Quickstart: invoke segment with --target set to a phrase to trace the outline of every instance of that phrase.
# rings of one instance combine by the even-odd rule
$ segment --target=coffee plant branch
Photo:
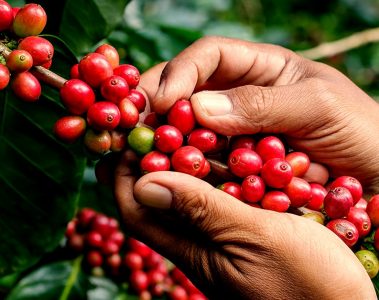
[[[60,89],[66,81],[67,80],[57,74],[41,66],[35,66],[31,71],[39,80],[49,85],[58,89]],[[7,56],[11,53],[11,51],[4,43],[0,42],[0,55],[2,55],[6,60]]]
[[[323,43],[313,48],[296,52],[302,56],[314,60],[323,59],[321,58],[329,57],[348,51],[352,49],[360,47],[366,44],[379,41],[379,28],[372,28],[374,29],[369,29],[359,32],[353,34],[349,36],[335,41]]]

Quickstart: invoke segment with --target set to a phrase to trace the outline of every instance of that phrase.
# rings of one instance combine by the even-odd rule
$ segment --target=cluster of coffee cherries
[[[84,270],[95,276],[106,276],[118,282],[128,284],[129,292],[139,295],[140,300],[148,300],[154,298],[168,297],[173,300],[205,300],[206,298],[181,271],[181,270],[145,244],[134,238],[125,236],[119,227],[117,219],[106,215],[91,208],[86,207],[79,210],[75,217],[68,224],[66,230],[66,247],[76,255],[83,255],[83,259],[82,263]]]
[[[85,148],[91,153],[101,155],[110,151],[117,152],[124,148],[128,129],[135,127],[139,121],[139,114],[145,110],[146,100],[143,94],[136,89],[140,79],[140,72],[133,64],[120,64],[118,51],[111,44],[102,44],[92,52],[87,54],[76,64],[71,67],[70,79],[66,81],[60,89],[60,99],[68,111],[68,115],[63,116],[54,123],[54,134],[61,140],[68,143],[72,143],[84,136],[83,141]]]
[[[37,66],[41,66],[47,69],[51,67],[54,51],[53,45],[46,39],[38,35],[42,32],[46,25],[48,16],[41,5],[33,3],[26,4],[21,7],[13,7],[5,1],[0,0],[0,41],[5,46],[9,46],[11,52],[2,51],[4,56],[1,56],[0,71],[0,90],[5,89],[9,84],[15,95],[20,99],[29,102],[37,101],[40,97],[41,93],[41,86],[39,81],[35,75],[33,67]]]
[[[375,195],[367,201],[363,197],[363,189],[361,183],[353,176],[342,176],[331,178],[326,167],[311,160],[306,153],[292,150],[286,145],[285,140],[275,135],[257,135],[223,136],[197,124],[190,100],[180,99],[171,107],[166,116],[158,115],[153,112],[147,115],[143,122],[147,127],[142,126],[131,129],[127,137],[127,147],[133,150],[139,157],[139,170],[141,175],[151,172],[171,170],[188,174],[212,182],[216,187],[248,205],[278,212],[297,213],[323,224],[344,241],[359,257],[373,279],[378,273],[377,253],[361,247],[364,241],[379,225],[379,195]],[[102,165],[100,159],[96,174],[100,180],[105,177],[101,175]],[[374,244],[379,245],[379,231]],[[371,259],[376,260],[373,272]],[[218,176],[217,181],[211,180]],[[226,174],[229,180],[224,180]]]

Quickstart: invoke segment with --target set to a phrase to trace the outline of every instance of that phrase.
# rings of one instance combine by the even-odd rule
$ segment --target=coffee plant
[[[43,2],[15,4],[11,1],[0,0],[0,113],[1,117],[0,138],[3,161],[0,176],[0,200],[1,210],[0,235],[3,241],[0,247],[0,291],[5,299],[193,299],[207,299],[175,265],[146,245],[132,237],[124,230],[111,195],[110,176],[112,165],[122,151],[131,150],[137,155],[139,175],[159,171],[182,172],[206,180],[219,189],[250,206],[282,213],[291,213],[308,218],[330,229],[354,252],[367,271],[378,291],[379,284],[379,229],[379,194],[364,199],[364,188],[356,178],[347,175],[331,178],[326,167],[310,160],[307,154],[290,148],[282,137],[275,135],[257,135],[223,136],[198,124],[188,99],[178,99],[165,116],[146,111],[146,99],[138,89],[141,71],[138,66],[120,55],[123,51],[105,39],[120,23],[127,0],[110,1],[67,1],[58,19],[56,10],[50,14],[55,17],[50,24],[49,4]],[[90,197],[102,199],[95,203],[87,202]],[[50,26],[56,35],[44,33]]]

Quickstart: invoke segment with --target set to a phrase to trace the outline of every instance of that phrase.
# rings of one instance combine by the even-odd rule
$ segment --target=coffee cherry
[[[100,131],[103,130],[113,130],[119,125],[120,121],[120,111],[117,105],[111,102],[105,101],[100,101],[92,104],[89,108],[87,112],[87,121],[90,126],[95,129]]]
[[[261,176],[265,183],[269,186],[275,188],[282,188],[289,184],[293,177],[293,172],[291,166],[288,162],[283,159],[279,158],[272,158],[264,163],[261,172]]]
[[[324,225],[325,220],[325,216],[320,212],[312,211],[314,212],[308,212],[301,216],[316,222],[322,225]]]
[[[32,74],[29,71],[14,74],[13,78],[11,82],[11,88],[15,95],[22,100],[28,102],[34,102],[38,100],[41,94],[41,86],[39,82],[36,77]]]
[[[108,131],[107,130],[99,131],[95,131],[90,128],[88,128],[84,136],[84,144],[87,150],[92,153],[94,154],[98,154],[103,155],[110,150],[111,144],[111,137]]]
[[[227,164],[230,171],[235,175],[239,177],[244,178],[250,175],[257,175],[261,171],[262,167],[262,161],[259,155],[255,151],[245,148],[239,148],[234,150],[229,154]]]
[[[171,153],[177,150],[182,145],[183,141],[183,136],[181,132],[175,127],[170,125],[162,125],[155,130],[154,135],[154,146],[162,152],[167,153]]]
[[[152,151],[148,153],[142,158],[142,159],[140,163],[140,167],[143,174],[159,171],[166,171],[170,170],[170,160],[168,156],[158,151]]]
[[[148,153],[153,150],[154,142],[154,131],[148,128],[144,127],[137,127],[133,129],[132,129],[128,136],[128,143],[131,148],[139,155],[144,155]]]
[[[107,257],[105,262],[107,266],[113,270],[113,272],[119,269],[122,263],[122,259],[121,256],[117,253],[115,253]]]
[[[245,178],[242,183],[241,187],[242,195],[243,199],[249,202],[257,202],[262,199],[265,193],[265,186],[264,182],[261,177],[254,175],[250,175]]]
[[[68,222],[66,228],[65,232],[65,236],[66,238],[70,238],[75,232],[76,234],[77,227],[77,223],[78,223],[77,219],[72,219],[72,220]]]
[[[374,246],[376,250],[379,250],[379,230],[377,227],[374,232]]]
[[[156,129],[161,126],[163,126],[165,122],[162,120],[164,117],[163,115],[159,115],[155,112],[149,112],[145,117],[143,121],[143,123],[150,127],[154,129]]]
[[[168,124],[173,126],[179,129],[183,135],[188,135],[194,128],[196,123],[194,113],[190,101],[183,99],[179,100],[178,99],[170,109],[167,115],[167,120]]]
[[[341,186],[347,188],[350,192],[353,198],[353,204],[355,204],[361,199],[363,192],[362,186],[359,181],[355,178],[350,176],[340,176],[333,181],[330,186],[330,189]]]
[[[77,63],[78,64],[74,64],[70,69],[70,79],[80,79],[79,68],[79,64]]]
[[[366,211],[368,214],[372,223],[372,226],[375,227],[379,227],[379,194],[372,196],[369,200],[367,206]]]
[[[55,122],[54,126],[53,131],[57,138],[67,143],[73,143],[81,137],[85,133],[86,129],[86,122],[83,117],[77,116],[65,116],[60,118]]]
[[[101,234],[103,238],[107,238],[109,236],[112,231],[112,230],[109,225],[110,223],[110,218],[104,214],[98,213],[93,218],[91,222],[91,229]]]
[[[171,158],[171,163],[174,170],[178,172],[186,173],[193,176],[197,175],[203,167],[205,163],[205,159],[203,153],[198,149],[192,146],[183,146],[176,150],[173,154]]]
[[[33,3],[31,3],[23,6],[16,14],[14,18],[13,25],[13,31],[17,36],[21,37],[36,36],[40,34],[46,26],[47,20],[47,16],[45,11],[41,5]]]
[[[117,50],[112,45],[108,44],[102,44],[96,48],[94,52],[97,53],[104,55],[111,65],[113,69],[114,69],[119,66],[119,55]]]
[[[350,247],[354,246],[357,242],[359,237],[358,231],[354,224],[345,219],[336,219],[329,221],[326,225],[326,227],[336,234],[339,238],[340,237],[345,244]]]
[[[185,289],[179,285],[175,285],[172,290],[168,292],[168,296],[170,300],[186,300],[188,299],[188,295]]]
[[[11,5],[6,2],[7,1],[0,0],[0,29],[1,33],[3,31],[9,30],[12,24],[13,20],[13,14]]]
[[[350,209],[353,205],[353,200],[352,196],[350,192],[347,188],[341,187],[335,187],[330,190],[325,197],[324,202],[324,208],[326,213],[329,218],[334,219],[345,217],[348,213]]]
[[[366,210],[368,202],[363,198],[361,198],[354,206],[354,207],[359,208],[365,210]]]
[[[79,70],[80,78],[90,85],[91,87],[95,88],[99,88],[102,82],[109,77],[113,75],[113,70],[111,65],[105,57],[104,55],[97,53],[89,53],[82,58],[79,63]]]
[[[377,257],[375,253],[371,251],[366,249],[358,250],[355,254],[361,263],[364,267],[368,274],[371,279],[375,277],[378,274],[379,270],[379,262]]]
[[[111,139],[111,145],[110,150],[113,152],[120,152],[125,149],[127,142],[127,134],[126,132],[115,129],[115,130],[110,131]]]
[[[24,50],[30,53],[33,59],[33,66],[40,66],[52,60],[54,53],[54,48],[52,44],[46,39],[42,37],[36,36],[29,36],[23,39],[22,39],[18,46],[18,50]]]
[[[135,89],[139,83],[140,79],[140,73],[138,69],[134,66],[129,64],[122,64],[120,65],[114,69],[114,74],[123,77],[126,81],[131,89]]]
[[[137,253],[143,258],[145,259],[146,257],[150,256],[153,250],[148,246],[144,243],[138,240],[133,238],[129,238],[127,241],[127,244],[130,251]]]
[[[371,221],[366,211],[355,207],[351,207],[346,217],[346,219],[355,225],[358,231],[360,239],[361,238],[366,236],[370,233],[371,227]]]
[[[204,165],[203,166],[195,176],[196,177],[201,179],[206,177],[210,172],[211,171],[211,167],[209,162],[206,158],[204,161]]]
[[[237,136],[232,136],[230,139],[230,149],[233,150],[240,148],[247,148],[251,150],[255,150],[255,140],[252,136],[248,135],[241,135]]]
[[[312,195],[310,200],[306,205],[307,208],[314,210],[319,211],[322,209],[324,201],[325,196],[327,195],[327,191],[324,186],[321,185],[317,183],[310,183],[311,189],[311,193]]]
[[[124,128],[132,128],[136,126],[139,120],[139,113],[136,107],[128,98],[124,98],[119,102],[118,106],[120,113],[120,120],[119,127]]]
[[[97,250],[90,250],[86,255],[86,262],[87,262],[89,266],[94,267],[98,267],[102,265],[103,263],[103,257],[101,253]]]
[[[136,107],[138,109],[139,113],[141,113],[145,110],[146,106],[146,99],[144,95],[139,91],[135,89],[130,89],[128,94],[127,97]]]
[[[261,157],[263,163],[273,158],[279,158],[284,159],[285,157],[285,147],[283,143],[278,137],[274,136],[267,136],[258,141],[255,148],[256,153]]]
[[[6,65],[11,72],[21,72],[28,71],[33,65],[33,59],[29,52],[28,52],[24,50],[17,50],[17,49],[12,51],[9,55],[6,60]]]
[[[129,94],[129,87],[125,79],[117,75],[113,75],[109,77],[102,81],[100,88],[101,95],[103,96],[105,100],[110,101],[116,104],[117,104],[124,98]]]
[[[4,89],[8,86],[10,79],[10,74],[9,69],[5,66],[1,64],[0,65],[0,91]]]
[[[242,194],[241,187],[238,183],[234,182],[226,182],[222,184],[217,186],[217,188],[242,201]]]
[[[275,211],[278,212],[283,212],[287,211],[291,203],[289,197],[284,192],[280,191],[270,191],[266,193],[265,194],[260,202],[262,207],[262,208]]]
[[[217,142],[217,136],[215,132],[209,129],[203,128],[197,128],[199,129],[195,129],[188,135],[187,140],[187,144],[191,146],[193,146],[197,148],[204,153],[210,152],[214,150],[216,148]]]
[[[87,230],[92,221],[92,220],[96,215],[97,214],[95,210],[91,208],[85,207],[87,208],[83,208],[77,213],[77,217],[78,223],[82,229],[83,229]]]
[[[281,190],[286,193],[289,198],[291,202],[291,206],[294,207],[301,207],[305,205],[310,201],[312,196],[310,184],[308,182],[301,178],[295,177],[293,177],[290,183]]]
[[[101,248],[103,244],[103,238],[101,234],[99,232],[95,231],[91,231],[86,234],[85,237],[86,244],[91,247],[97,248]]]
[[[130,275],[129,280],[131,288],[138,293],[140,293],[145,290],[147,290],[149,283],[147,275],[144,271],[140,270],[134,270]]]
[[[108,240],[112,241],[116,244],[121,248],[125,240],[125,236],[122,232],[117,230],[113,232],[109,235]]]
[[[124,265],[131,270],[141,270],[143,267],[143,259],[141,255],[136,252],[132,251],[128,252],[127,252],[124,257],[123,262]]]
[[[112,255],[118,253],[120,251],[120,247],[114,241],[110,240],[105,240],[102,245],[101,252],[105,255]]]
[[[66,81],[63,85],[60,90],[60,98],[62,102],[70,113],[78,115],[82,115],[88,111],[89,107],[95,103],[95,94],[92,88],[88,84],[83,81],[79,79],[71,79]]]
[[[82,234],[77,233],[73,233],[68,240],[68,247],[76,252],[80,253],[81,252],[84,250],[84,238]]]
[[[294,151],[289,153],[285,156],[285,160],[290,164],[293,171],[293,175],[297,177],[301,177],[305,175],[305,174],[308,170],[310,165],[310,160],[307,154],[306,154],[302,152],[298,152]]]

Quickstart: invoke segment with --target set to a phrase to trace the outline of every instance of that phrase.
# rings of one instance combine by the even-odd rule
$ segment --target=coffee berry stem
[[[33,72],[34,75],[41,81],[55,88],[60,89],[67,80],[66,79],[51,71],[41,66],[36,66],[32,68]],[[0,43],[0,55],[1,55],[6,59],[12,51],[6,45],[1,42]]]

